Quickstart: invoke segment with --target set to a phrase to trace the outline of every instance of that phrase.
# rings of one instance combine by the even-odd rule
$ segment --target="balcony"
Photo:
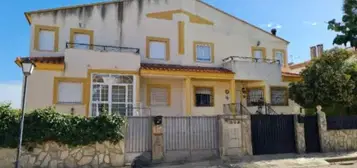
[[[141,60],[138,48],[120,47],[115,46],[95,45],[75,43],[66,43],[66,49],[64,53],[66,65],[66,72],[74,76],[85,76],[87,68],[94,69],[106,69],[128,71],[138,71],[140,67]]]
[[[270,59],[261,59],[249,57],[234,56],[230,56],[222,60],[223,62],[223,67],[232,71],[235,72],[235,79],[238,80],[250,80],[271,81],[268,83],[273,83],[280,82],[281,80],[281,66],[279,61],[275,61]]]

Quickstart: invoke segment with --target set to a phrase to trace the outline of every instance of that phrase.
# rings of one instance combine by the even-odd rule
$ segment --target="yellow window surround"
[[[287,64],[287,57],[286,50],[284,49],[274,49],[272,50],[273,56],[272,57],[275,62],[276,60],[275,56],[276,52],[282,52],[283,54],[284,59],[283,57],[284,61],[283,63],[282,63],[285,68]]]
[[[252,57],[254,62],[255,56],[254,51],[262,51],[263,56],[262,60],[263,58],[263,62],[266,62],[266,48],[264,47],[258,47],[252,46],[251,49]]]
[[[38,25],[35,25],[34,32],[34,49],[40,51],[41,51],[40,48],[39,43],[40,43],[39,39],[40,31],[53,31],[55,33],[54,42],[54,50],[51,52],[57,52],[59,47],[59,27],[55,26]]]
[[[214,55],[215,52],[214,47],[214,43],[208,42],[194,41],[193,44],[193,58],[194,62],[199,62],[206,63],[208,62],[202,61],[198,61],[197,58],[197,45],[206,45],[210,46],[211,52],[211,59],[208,63],[214,63],[214,57],[215,53]]]
[[[265,89],[265,86],[257,86],[255,87],[248,87],[247,90],[247,96],[246,100],[247,106],[253,106],[251,105],[247,105],[249,104],[248,101],[249,93],[252,89],[253,90],[259,89],[262,90],[263,94],[263,99],[266,103]]]
[[[214,100],[215,95],[215,91],[214,86],[204,86],[194,85],[193,88],[193,102],[195,107],[214,107],[215,105],[215,98]],[[203,88],[211,90],[212,95],[211,99],[211,103],[210,106],[196,106],[196,93],[197,89],[200,89],[198,88]]]
[[[146,100],[147,106],[151,106],[151,97],[152,89],[155,88],[159,88],[166,89],[167,91],[167,106],[171,106],[171,85],[167,84],[147,84]]]
[[[87,102],[86,95],[87,86],[86,83],[87,79],[85,78],[81,78],[63,77],[54,77],[53,90],[53,104],[57,104],[58,102],[58,87],[60,82],[77,83],[82,83],[82,103],[80,104],[85,104]]]
[[[166,48],[166,52],[165,59],[167,62],[170,58],[170,40],[169,38],[153,37],[147,36],[146,39],[146,56],[147,58],[151,58],[150,53],[150,42],[160,42],[165,43]]]
[[[92,30],[83,29],[75,28],[71,28],[70,31],[70,43],[71,43],[74,43],[74,39],[76,34],[80,34],[87,35],[90,37],[90,45],[89,43],[90,47],[88,48],[93,49],[94,39],[94,31]],[[72,44],[71,47],[72,48],[75,46]]]
[[[270,102],[272,106],[287,106],[289,105],[288,98],[289,100],[288,87],[282,86],[270,86]],[[275,90],[273,89],[278,90],[283,90],[285,91],[284,104],[275,104],[277,105],[272,104],[272,90]]]

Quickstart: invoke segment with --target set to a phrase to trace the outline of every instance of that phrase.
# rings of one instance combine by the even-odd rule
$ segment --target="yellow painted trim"
[[[35,70],[42,70],[57,71],[64,71],[65,67],[65,65],[63,64],[59,64],[43,63],[35,63],[36,67],[35,66]],[[20,59],[16,59],[15,62],[20,68],[21,66],[21,61]]]
[[[215,107],[215,87],[213,86],[206,86],[194,85],[193,88],[193,106],[198,107]],[[210,106],[196,106],[196,92],[197,88],[206,88],[211,90],[212,92],[212,98],[211,102],[212,101]]]
[[[147,58],[151,58],[150,53],[150,42],[162,42],[166,44],[166,55],[165,59],[166,61],[170,60],[170,40],[169,38],[153,37],[147,36],[146,39],[146,56]]]
[[[180,9],[176,9],[178,10],[173,10],[160,12],[148,13],[146,16],[149,18],[161,19],[168,20],[173,20],[173,15],[176,14],[184,14],[188,16],[190,21],[190,23],[202,24],[209,25],[213,25],[215,24],[211,21],[202,17],[191,13],[187,11]]]
[[[24,14],[29,24],[30,26],[32,22],[31,14],[26,12]]]
[[[254,56],[254,51],[258,50],[262,51],[263,57],[263,62],[266,62],[266,56],[267,58],[266,53],[266,48],[264,47],[260,47],[252,46],[251,48],[251,52],[253,60],[254,62],[255,54]]]
[[[191,78],[185,78],[185,96],[186,104],[185,102],[186,110],[186,114],[187,116],[191,116],[192,115],[191,108],[192,110],[191,97],[191,93],[192,95],[191,90],[192,82]]]
[[[89,114],[90,96],[91,82],[91,74],[94,73],[111,74],[115,74],[132,75],[139,75],[138,71],[130,71],[122,70],[104,69],[88,69],[87,72],[87,76],[85,84],[86,85],[85,89],[86,87],[85,93],[86,97],[84,105],[85,103],[86,107],[86,115],[88,118]]]
[[[140,85],[141,87],[140,78],[141,78],[140,75],[136,74],[135,76],[136,80],[136,87],[135,85],[136,93],[136,102],[140,102],[141,98],[140,95],[141,97],[140,90]]]
[[[287,53],[285,49],[275,49],[275,47],[272,51],[272,55],[273,53],[272,57],[274,61],[276,60],[275,55],[275,53],[279,51],[283,53],[284,54],[283,58],[284,57],[283,67],[287,67],[287,61],[288,63],[287,58]]]
[[[38,25],[35,25],[34,32],[34,49],[39,51],[43,51],[39,49],[39,34],[41,30],[52,31],[55,33],[54,46],[54,50],[49,52],[58,52],[59,44],[59,27],[55,26]]]
[[[282,76],[282,81],[285,82],[298,82],[302,80],[302,77],[296,77]]]
[[[74,38],[76,34],[81,34],[88,35],[90,38],[90,49],[93,49],[93,46],[92,46],[94,43],[94,31],[92,30],[83,29],[75,28],[71,28],[70,31],[70,43],[74,43]],[[71,48],[75,47],[72,44]]]
[[[60,82],[75,83],[81,83],[83,84],[82,91],[82,103],[80,104],[85,104],[86,102],[86,95],[87,85],[85,84],[86,82],[86,78],[81,78],[63,77],[54,77],[53,90],[53,98],[52,103],[55,104],[53,105],[58,104],[58,87]]]
[[[177,52],[181,55],[185,54],[185,23],[183,21],[179,21],[178,24],[178,40],[179,46],[178,44],[179,52]]]
[[[168,98],[167,103],[168,103],[166,107],[170,107],[171,105],[171,85],[169,84],[147,84],[146,90],[147,88],[146,97],[146,101],[147,101],[146,103],[148,107],[152,106],[151,103],[151,94],[152,88],[158,88],[167,89],[167,100]]]
[[[270,86],[270,104],[273,106],[289,106],[289,100],[288,102],[289,98],[289,93],[288,93],[289,91],[287,86]],[[282,105],[273,105],[272,102],[272,89],[283,89],[287,92],[285,92],[284,104]]]
[[[198,72],[193,72],[179,71],[175,71],[157,70],[141,70],[140,73],[141,76],[161,75],[166,76],[186,77],[190,78],[199,79],[214,79],[229,80],[234,79],[234,74],[226,73],[216,73]]]
[[[232,79],[230,82],[230,89],[231,99],[231,103],[236,103],[236,83],[235,79]]]
[[[256,86],[252,87],[247,87],[247,91],[246,104],[247,106],[251,107],[253,106],[249,105],[248,104],[249,91],[255,89],[262,89],[263,93],[263,100],[266,101],[266,95],[265,90],[266,92],[265,87],[266,86]]]
[[[197,58],[197,47],[195,46],[200,45],[209,45],[211,48],[211,58],[210,62],[208,62],[209,63],[214,63],[215,54],[214,43],[208,42],[194,41],[193,44],[193,58],[194,62],[200,62],[202,61],[198,61]],[[201,62],[203,63],[207,63],[207,62]]]

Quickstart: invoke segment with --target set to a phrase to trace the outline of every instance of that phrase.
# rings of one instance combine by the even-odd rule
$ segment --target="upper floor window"
[[[214,58],[214,45],[212,43],[200,42],[194,42],[194,57],[196,62],[213,62]]]
[[[264,62],[266,57],[265,52],[265,48],[263,47],[252,47],[252,55],[253,59],[257,62]]]
[[[167,38],[148,37],[147,38],[146,47],[147,57],[152,59],[165,60],[169,60],[170,48],[170,40]]]
[[[285,51],[283,50],[278,50],[274,49],[273,52],[275,60],[278,61],[278,62],[282,67],[285,63]]]
[[[93,41],[93,34],[94,34],[92,30],[79,29],[75,28],[71,28],[70,37],[70,43],[72,43],[72,47],[74,48],[87,49],[92,49]]]
[[[34,49],[42,51],[58,51],[58,36],[59,28],[57,27],[51,26],[35,25],[34,44]]]

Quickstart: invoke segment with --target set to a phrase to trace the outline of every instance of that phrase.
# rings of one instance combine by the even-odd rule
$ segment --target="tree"
[[[344,49],[334,48],[323,53],[322,57],[316,59],[301,73],[302,81],[290,84],[290,98],[297,102],[299,104],[306,108],[312,108],[318,105],[326,106],[337,105],[342,105],[349,107],[353,105],[357,105],[357,86],[356,88],[357,80],[357,65],[353,59],[352,53]]]
[[[340,33],[333,39],[333,44],[344,45],[346,46],[349,43],[351,47],[355,47],[356,50],[357,48],[357,0],[344,0],[343,9],[344,13],[342,17],[342,22],[336,22],[336,18],[328,22],[328,29]]]

